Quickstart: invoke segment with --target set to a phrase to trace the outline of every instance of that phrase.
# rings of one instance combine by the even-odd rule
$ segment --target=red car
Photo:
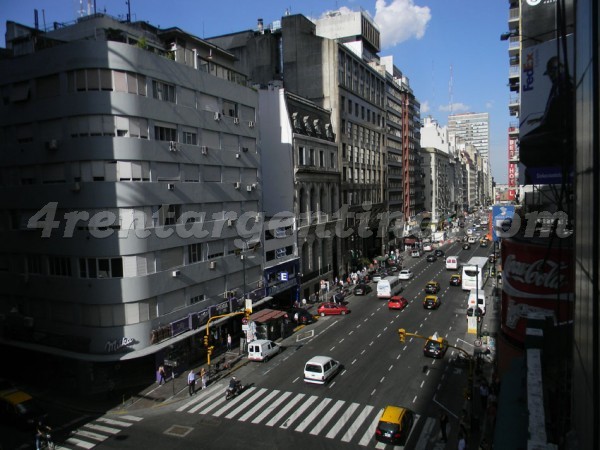
[[[322,316],[329,315],[344,315],[350,312],[350,311],[346,306],[334,303],[328,302],[330,303],[323,303],[319,306],[317,310],[318,314]]]
[[[408,300],[405,298],[401,296],[393,296],[389,299],[388,304],[389,311],[390,310],[394,309],[398,310],[401,310],[405,308],[408,304]]]

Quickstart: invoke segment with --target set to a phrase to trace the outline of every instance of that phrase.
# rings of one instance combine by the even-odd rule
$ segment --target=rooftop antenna
[[[451,116],[453,112],[452,110],[453,106],[453,67],[451,63],[450,68],[449,89],[449,116]]]
[[[129,23],[131,23],[131,0],[126,0],[127,8],[128,6],[127,21]]]

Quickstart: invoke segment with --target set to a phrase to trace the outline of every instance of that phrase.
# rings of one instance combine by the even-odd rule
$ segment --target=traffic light
[[[208,343],[209,337],[210,336],[206,335],[203,338],[203,342],[205,347],[208,347],[209,341]]]
[[[400,328],[398,331],[399,333],[400,342],[404,343],[405,341],[406,333],[405,329]]]
[[[211,356],[214,349],[214,346],[210,346],[209,348],[208,346],[207,353],[209,357]]]
[[[245,317],[248,321],[249,319],[249,318],[251,314],[251,310],[249,309],[245,309]]]

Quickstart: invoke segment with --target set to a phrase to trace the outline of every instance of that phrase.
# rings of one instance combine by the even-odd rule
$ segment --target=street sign
[[[279,275],[280,281],[288,281],[288,273],[286,272],[280,272]]]

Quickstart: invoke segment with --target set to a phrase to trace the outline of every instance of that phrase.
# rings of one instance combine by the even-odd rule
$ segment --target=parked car
[[[437,258],[434,253],[430,254],[429,254],[426,259],[428,263],[429,262],[434,262],[438,259]]]
[[[433,358],[443,358],[448,348],[448,342],[445,338],[439,337],[436,333],[428,338],[425,345],[423,349],[424,355]]]
[[[412,250],[411,255],[411,257],[416,258],[420,257],[421,255],[421,254],[419,250]]]
[[[281,347],[276,343],[272,341],[268,340],[256,340],[248,343],[248,360],[253,361],[260,361],[265,362],[273,356],[277,355],[281,351]]]
[[[441,288],[439,282],[435,281],[430,281],[426,284],[425,288],[425,292],[431,294],[436,294]]]
[[[393,296],[389,299],[388,304],[388,309],[391,310],[401,310],[405,308],[408,304],[408,300],[405,298],[401,296]]]
[[[434,295],[427,295],[423,301],[423,305],[425,309],[436,309],[440,307],[441,302],[438,296]]]
[[[327,303],[323,303],[319,306],[317,310],[318,314],[322,316],[329,315],[345,315],[351,311],[344,305],[328,302]]]
[[[375,439],[380,442],[387,443],[394,445],[399,444],[405,444],[414,422],[414,413],[410,410],[406,408],[395,406],[386,406],[381,416],[375,431]]]
[[[409,269],[404,269],[399,272],[399,279],[402,280],[409,280],[413,278],[413,272]]]
[[[23,429],[34,429],[39,421],[45,421],[47,414],[32,396],[25,392],[17,389],[9,389],[0,393],[0,417],[2,423],[8,423]]]
[[[437,249],[435,250],[434,251],[434,255],[437,257],[442,257],[446,255],[442,249]]]
[[[353,291],[354,295],[365,295],[371,292],[372,288],[369,284],[365,283],[359,283],[355,286]]]
[[[450,285],[453,286],[461,286],[462,282],[462,278],[461,274],[452,274],[450,278]]]
[[[428,252],[428,251],[432,251],[433,249],[432,245],[430,244],[425,244],[423,247],[423,251]]]
[[[305,309],[301,308],[291,308],[287,314],[289,319],[294,321],[299,324],[308,324],[314,322],[314,318],[312,314]],[[297,321],[296,319],[297,316]]]

